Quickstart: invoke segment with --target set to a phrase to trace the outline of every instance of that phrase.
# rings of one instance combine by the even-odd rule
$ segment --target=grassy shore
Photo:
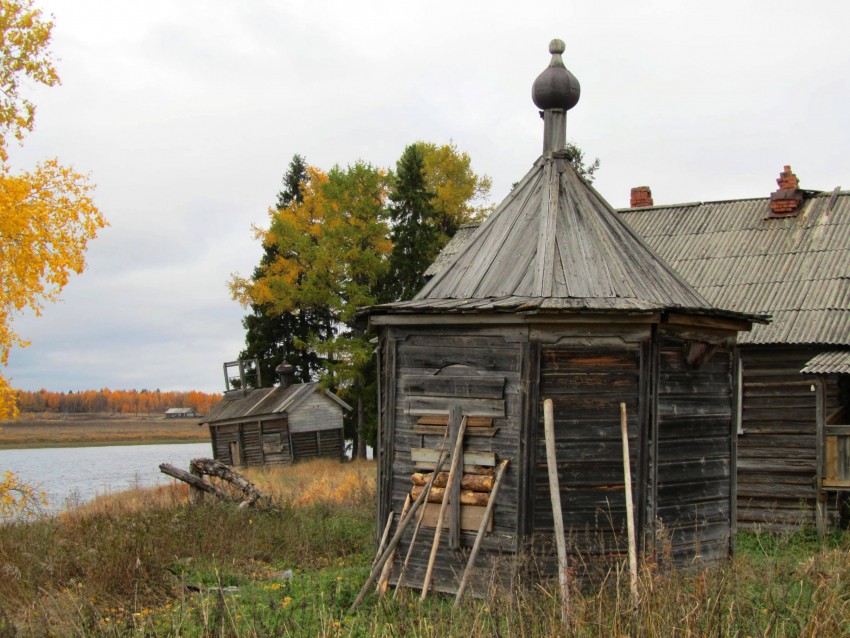
[[[56,414],[22,414],[16,421],[3,423],[0,433],[0,449],[52,447],[76,447],[83,446],[205,442],[209,440],[209,433],[206,427],[197,426],[197,419],[166,419],[160,415]]]
[[[254,478],[274,495],[275,508],[259,512],[220,503],[189,507],[182,485],[112,495],[56,518],[0,526],[0,636],[282,636],[445,637],[470,638],[500,636],[664,637],[687,636],[737,637],[850,636],[850,538],[840,534],[821,542],[807,531],[781,536],[741,534],[737,558],[721,566],[684,572],[644,568],[640,580],[641,600],[633,604],[618,565],[603,584],[572,591],[572,626],[568,632],[561,625],[556,585],[534,586],[486,601],[468,599],[456,610],[450,599],[431,595],[424,604],[405,590],[398,599],[369,597],[355,614],[346,613],[368,573],[374,549],[374,464],[321,462],[256,474]]]

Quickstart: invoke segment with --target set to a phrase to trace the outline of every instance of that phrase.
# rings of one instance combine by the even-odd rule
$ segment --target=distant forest
[[[87,413],[154,414],[163,413],[170,408],[192,408],[199,414],[205,414],[222,398],[222,394],[209,394],[196,391],[183,392],[152,390],[112,390],[105,388],[101,390],[89,390],[77,392],[51,392],[44,389],[35,392],[16,390],[18,404],[20,412]]]

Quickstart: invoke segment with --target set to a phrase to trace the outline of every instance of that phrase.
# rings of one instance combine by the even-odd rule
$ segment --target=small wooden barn
[[[340,459],[344,458],[343,411],[352,408],[332,393],[321,388],[319,383],[313,382],[243,390],[229,390],[200,424],[209,426],[214,459],[232,466],[251,466],[279,464],[290,464],[297,461],[321,457]]]
[[[565,153],[567,112],[579,99],[578,83],[561,62],[562,41],[551,43],[552,62],[535,82],[532,94],[544,120],[544,152],[509,194],[413,300],[366,308],[371,328],[379,335],[380,424],[377,449],[379,530],[393,511],[397,520],[407,497],[433,468],[448,427],[450,451],[461,422],[466,419],[459,498],[453,498],[433,574],[435,590],[455,592],[489,496],[487,479],[498,462],[509,461],[472,579],[479,589],[497,566],[499,574],[553,576],[557,566],[552,557],[553,515],[549,497],[541,404],[545,398],[554,399],[557,464],[568,546],[578,570],[609,567],[626,553],[625,491],[619,405],[626,402],[639,545],[645,555],[664,547],[663,557],[684,564],[727,557],[734,543],[736,374],[732,353],[738,331],[747,330],[758,317],[716,309],[660,259],[576,171]],[[406,586],[421,587],[435,530],[437,505],[429,504],[403,580]],[[390,581],[395,584],[413,532],[404,532]]]

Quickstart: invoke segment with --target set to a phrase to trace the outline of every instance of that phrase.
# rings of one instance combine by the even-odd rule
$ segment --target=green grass
[[[311,504],[294,505],[296,495],[278,500],[275,511],[254,511],[218,504],[193,507],[152,497],[149,503],[121,509],[114,502],[61,517],[0,526],[0,636],[304,636],[525,637],[570,635],[586,637],[753,636],[850,636],[850,536],[838,533],[820,542],[809,530],[787,535],[740,534],[736,558],[724,565],[698,571],[660,571],[645,565],[640,576],[641,601],[634,606],[620,565],[603,584],[572,592],[572,628],[566,635],[560,624],[559,596],[555,585],[536,585],[487,601],[467,600],[456,610],[452,599],[433,595],[421,605],[415,592],[402,591],[397,601],[370,595],[354,615],[347,612],[367,576],[374,549],[374,497],[367,484],[360,491],[349,484],[350,494],[360,494],[341,503],[316,499]],[[292,468],[302,475],[311,468]]]

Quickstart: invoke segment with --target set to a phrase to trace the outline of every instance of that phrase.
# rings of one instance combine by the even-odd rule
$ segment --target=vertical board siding
[[[313,395],[305,399],[288,412],[289,426],[292,433],[309,432],[324,430],[335,430],[343,428],[343,421],[342,408],[328,397],[320,393],[314,393]]]
[[[265,464],[269,465],[284,464],[288,464],[292,462],[292,457],[289,445],[288,424],[286,419],[269,420],[262,423],[263,455]]]
[[[539,400],[552,399],[554,403],[556,447],[559,481],[565,528],[568,532],[568,547],[573,565],[582,565],[588,577],[602,571],[627,554],[625,491],[620,420],[620,402],[627,403],[630,453],[633,482],[638,471],[640,419],[640,346],[636,344],[614,349],[589,344],[584,347],[543,346],[541,353]],[[550,546],[553,530],[542,416],[541,409],[536,431],[534,510],[535,550],[538,555]],[[539,565],[549,573],[554,573],[556,562],[543,558]]]
[[[817,396],[811,389],[814,380],[798,372],[817,351],[798,348],[741,348],[743,372],[743,388],[742,433],[738,438],[737,515],[739,528],[772,531],[791,530],[805,524],[814,525],[817,494],[815,483],[817,472]]]
[[[507,458],[512,461],[504,477],[493,516],[493,532],[485,536],[479,560],[484,565],[495,555],[514,552],[516,547],[518,484],[518,458],[522,402],[520,394],[520,341],[526,333],[523,329],[493,333],[481,328],[424,328],[407,332],[396,341],[390,341],[386,348],[387,355],[382,367],[385,398],[393,398],[394,405],[383,404],[384,413],[382,439],[387,458],[382,477],[381,489],[388,492],[379,502],[386,502],[389,508],[398,514],[412,486],[411,477],[416,470],[410,456],[411,448],[439,448],[443,435],[415,433],[413,429],[419,417],[406,413],[407,398],[404,393],[414,376],[435,375],[449,365],[473,375],[504,378],[505,415],[493,418],[493,426],[499,430],[494,437],[466,437],[464,451],[495,452],[497,460]],[[475,533],[460,532],[460,550],[448,549],[447,534],[443,535],[434,571],[434,588],[440,591],[455,591],[465,564],[466,555],[474,542]],[[417,540],[406,584],[420,587],[431,546],[427,538],[433,538],[433,530],[423,528]],[[392,579],[395,583],[413,529],[411,525],[403,537],[402,551],[398,552]]]
[[[671,552],[670,559],[679,564],[688,563],[698,556],[705,561],[716,561],[728,555],[731,545],[731,475],[734,463],[732,456],[732,436],[735,411],[732,372],[732,353],[729,347],[718,347],[707,360],[693,365],[687,363],[688,341],[671,334],[660,332],[657,407],[657,497],[655,517],[664,538],[660,540]]]

